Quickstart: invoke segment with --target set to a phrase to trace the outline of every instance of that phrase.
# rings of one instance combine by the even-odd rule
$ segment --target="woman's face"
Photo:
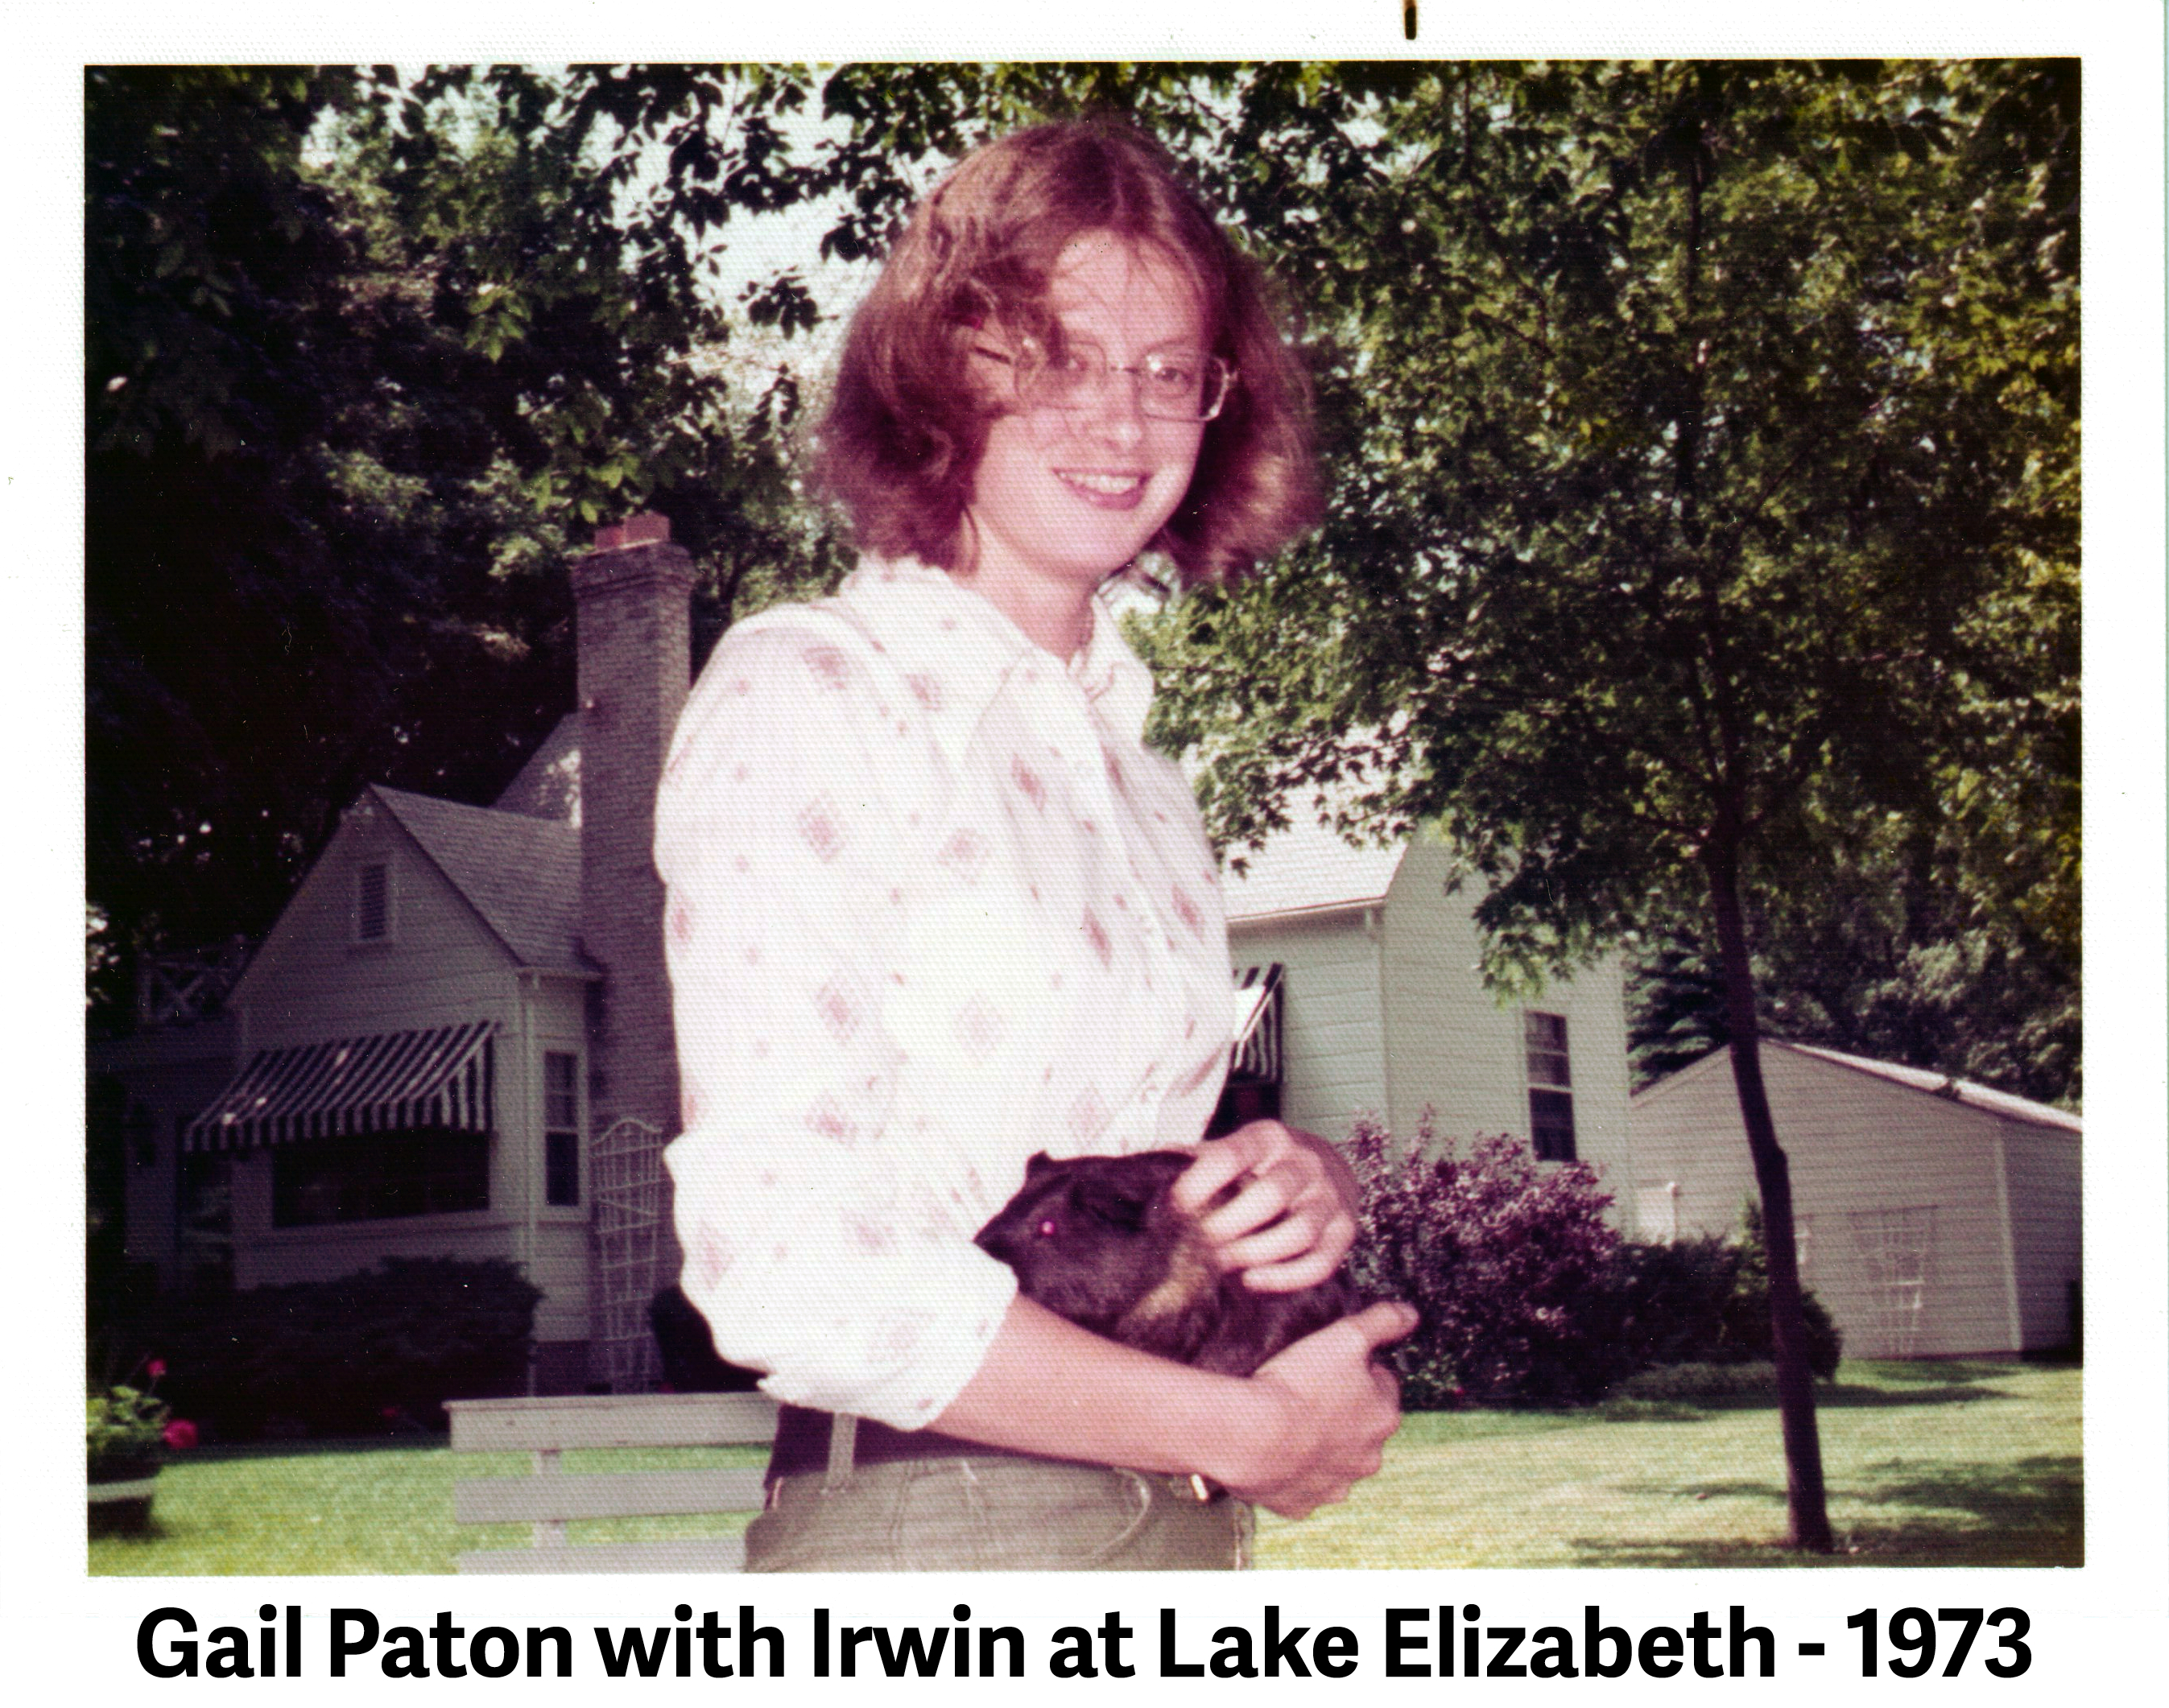
[[[1015,618],[1017,599],[1037,609],[1072,606],[1081,615],[1085,599],[1106,577],[1134,559],[1181,502],[1191,480],[1204,429],[1202,423],[1168,421],[1143,414],[1134,375],[1111,371],[1078,407],[1015,409],[995,418],[974,474],[967,512],[978,553],[972,567],[974,585]],[[1053,274],[1047,304],[1070,347],[1089,346],[1112,369],[1133,368],[1150,354],[1202,347],[1206,333],[1196,292],[1183,274],[1161,254],[1109,234],[1087,234],[1066,246]],[[1015,370],[983,354],[973,357],[974,380],[1006,395]],[[982,347],[1007,354],[999,333],[990,328]]]

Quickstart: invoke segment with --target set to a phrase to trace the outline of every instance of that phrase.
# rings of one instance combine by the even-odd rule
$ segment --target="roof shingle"
[[[557,971],[594,971],[579,950],[581,870],[580,832],[573,823],[449,801],[379,785],[371,790],[523,966]]]
[[[1230,849],[1230,857],[1246,859],[1249,870],[1240,876],[1229,869],[1223,888],[1224,906],[1229,923],[1383,902],[1407,844],[1352,847],[1332,830],[1298,809],[1288,828],[1271,834],[1260,850]]]

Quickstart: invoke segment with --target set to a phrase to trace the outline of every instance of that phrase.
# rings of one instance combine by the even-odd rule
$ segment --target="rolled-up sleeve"
[[[918,1429],[938,1415],[979,1367],[1015,1289],[1013,1274],[970,1242],[978,1218],[957,1189],[956,1111],[928,1109],[908,1085],[895,1019],[911,1002],[914,870],[945,783],[909,692],[892,692],[878,659],[813,622],[731,634],[718,647],[680,719],[658,803],[655,859],[669,891],[664,923],[681,1082],[681,1134],[667,1150],[687,1294],[707,1317],[722,1355],[770,1373],[763,1386],[778,1398]]]

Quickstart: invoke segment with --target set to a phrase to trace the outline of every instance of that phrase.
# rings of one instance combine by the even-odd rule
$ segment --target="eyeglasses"
[[[1194,423],[1210,422],[1221,412],[1234,371],[1223,359],[1186,349],[1151,353],[1134,364],[1112,364],[1096,346],[1069,343],[1058,360],[1028,340],[1015,355],[974,344],[974,352],[1013,370],[1017,400],[1027,407],[1080,411],[1100,403],[1114,374],[1136,379],[1138,408],[1153,419]]]

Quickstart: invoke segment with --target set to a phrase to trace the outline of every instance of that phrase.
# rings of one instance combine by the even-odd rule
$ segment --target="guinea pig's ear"
[[[1057,1165],[1046,1152],[1042,1151],[1034,1154],[1027,1162],[1026,1179],[1029,1182],[1053,1169]]]
[[[1107,1226],[1126,1232],[1137,1232],[1144,1227],[1153,1196],[1100,1177],[1088,1176],[1077,1181],[1071,1199],[1079,1210]]]

